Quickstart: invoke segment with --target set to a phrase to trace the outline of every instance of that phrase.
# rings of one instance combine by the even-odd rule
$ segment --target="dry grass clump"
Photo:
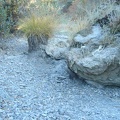
[[[27,37],[29,47],[28,52],[36,51],[36,50],[40,49],[42,50],[43,48],[41,49],[42,45],[46,45],[48,43],[48,39],[52,36],[53,32],[56,27],[56,23],[55,19],[51,16],[48,16],[38,17],[34,15],[33,15],[28,18],[26,18],[21,21],[19,29],[22,30]]]
[[[90,22],[89,18],[84,18],[86,17],[77,19],[77,21],[71,22],[70,23],[69,28],[68,26],[69,30],[68,28],[70,35],[70,39],[72,39],[76,34],[82,30],[87,29],[85,28],[90,27]]]
[[[29,47],[28,52],[36,51],[37,50],[48,43],[48,38],[52,36],[55,29],[56,29],[57,25],[58,21],[57,23],[58,17],[57,18],[58,13],[57,6],[56,7],[56,2],[53,0],[34,0],[34,2],[29,5],[29,15],[28,13],[27,18],[23,18],[20,22],[19,25],[19,29],[24,32],[27,37]]]
[[[33,15],[28,18],[24,18],[26,19],[21,20],[19,29],[23,31],[27,36],[34,35],[43,36],[50,37],[52,34],[56,26],[56,21],[55,23],[54,17],[50,16],[38,17]]]
[[[25,18],[20,21],[19,28],[20,29],[28,36],[32,35],[45,36],[50,37],[52,34],[54,30],[55,29],[58,22],[57,22],[59,18],[57,15],[59,14],[59,9],[57,5],[57,1],[56,3],[55,0],[31,0],[33,1],[29,6],[29,15],[28,13],[27,18]]]

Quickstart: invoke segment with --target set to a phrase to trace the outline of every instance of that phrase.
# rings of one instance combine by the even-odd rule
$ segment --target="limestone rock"
[[[75,72],[78,76],[86,79],[86,81],[89,81],[99,83],[105,85],[113,85],[120,86],[120,39],[119,37],[110,44],[109,43],[106,47],[102,44],[105,43],[104,38],[102,34],[101,28],[97,27],[99,26],[94,26],[92,30],[92,33],[86,36],[78,35],[74,39],[74,41],[76,41],[83,45],[79,48],[71,48],[71,49],[68,55],[68,64],[70,69]],[[93,46],[97,46],[98,47],[93,47]]]
[[[100,35],[102,34],[102,30],[100,26],[98,25],[94,26],[93,26],[91,30],[90,34],[86,35],[84,34],[87,30],[88,29],[83,30],[81,34],[81,31],[80,34],[77,34],[74,39],[74,42],[76,42],[80,44],[87,44],[93,42],[91,43],[96,43],[100,42],[98,41],[102,39],[99,38],[103,37]]]
[[[67,53],[69,49],[70,44],[69,43],[68,37],[64,35],[59,35],[57,36],[56,36],[52,38],[48,41],[48,45],[47,45],[45,50],[47,54],[56,59],[60,59],[65,58]]]

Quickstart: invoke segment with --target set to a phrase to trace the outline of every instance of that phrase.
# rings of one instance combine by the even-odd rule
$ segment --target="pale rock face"
[[[114,43],[116,42],[117,44],[115,45],[113,45],[111,44],[106,47],[103,47],[103,45],[101,45],[101,41],[102,41],[104,37],[100,37],[102,36],[102,32],[101,28],[98,27],[100,26],[94,26],[92,29],[92,33],[86,36],[78,35],[74,39],[77,43],[82,44],[82,47],[78,48],[71,48],[70,52],[69,50],[68,59],[67,57],[69,68],[73,71],[80,77],[81,77],[85,78],[88,83],[94,84],[95,82],[104,85],[113,85],[120,86],[120,45],[120,38],[117,39]],[[90,46],[97,46],[97,48],[93,47]],[[95,40],[96,38],[97,42],[93,40]]]
[[[101,33],[102,33],[101,27],[98,25],[97,26],[93,26],[93,28],[92,28],[92,33],[86,36],[83,36],[79,34],[74,39],[75,42],[78,42],[82,44],[84,44],[92,41],[92,40],[95,40],[94,42],[97,42],[97,40],[99,40],[101,36]],[[99,39],[98,39],[99,38]],[[97,40],[96,39],[97,39]]]
[[[47,54],[56,59],[61,59],[66,58],[67,53],[69,49],[70,43],[69,45],[68,37],[64,35],[58,35],[52,38],[48,41],[48,45],[47,45],[45,50]]]

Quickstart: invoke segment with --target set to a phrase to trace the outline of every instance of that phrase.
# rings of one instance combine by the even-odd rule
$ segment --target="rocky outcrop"
[[[108,38],[105,37],[105,35],[100,26],[97,25],[92,27],[90,34],[86,35],[84,35],[81,33],[78,34],[74,39],[74,41],[75,47],[72,47],[68,55],[68,62],[69,68],[79,76],[84,78],[90,83],[95,83],[93,82],[99,83],[105,85],[113,85],[120,86],[120,37],[118,36],[117,35],[115,39],[112,38],[111,40],[111,36],[107,36]],[[76,47],[77,46],[79,47]]]
[[[81,78],[81,77],[85,79],[86,81],[87,82],[94,85],[99,84],[99,83],[103,85],[113,85],[120,86],[120,39],[119,34],[114,36],[109,34],[109,35],[99,26],[101,25],[96,25],[92,27],[91,28],[80,31],[74,38],[72,44],[68,37],[64,35],[57,35],[50,39],[49,40],[47,45],[45,49],[45,52],[50,56],[56,59],[67,59],[68,63],[68,67]]]

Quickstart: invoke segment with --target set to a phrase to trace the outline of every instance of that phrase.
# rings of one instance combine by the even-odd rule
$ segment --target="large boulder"
[[[118,36],[117,35],[115,39],[110,39],[105,37],[105,35],[100,26],[96,25],[98,26],[94,26],[91,28],[91,32],[87,35],[82,35],[84,34],[80,33],[74,38],[74,44],[76,44],[80,47],[72,47],[70,51],[69,52],[67,60],[68,60],[68,65],[70,69],[74,72],[80,77],[85,78],[87,82],[92,83],[97,82],[95,83],[99,83],[103,85],[113,85],[120,86],[120,37]]]

